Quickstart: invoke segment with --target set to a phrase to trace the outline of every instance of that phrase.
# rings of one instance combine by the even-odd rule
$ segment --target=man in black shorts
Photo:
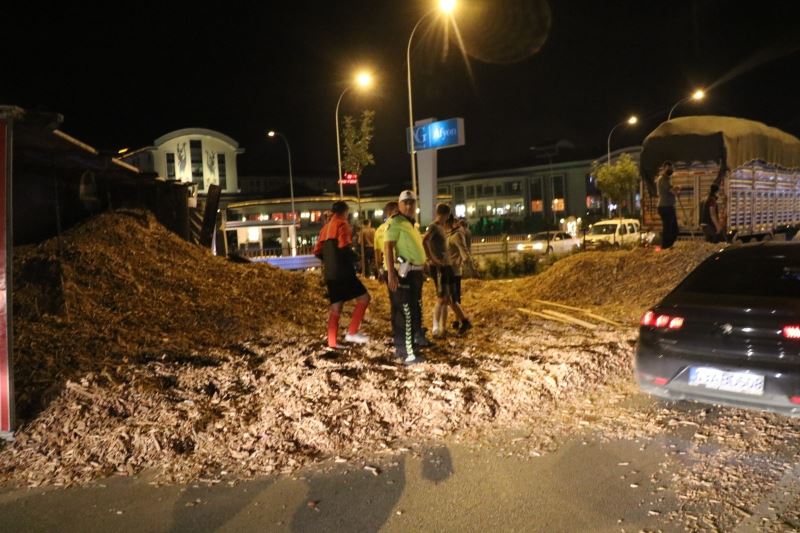
[[[432,335],[437,338],[445,335],[447,327],[447,309],[451,305],[454,286],[454,275],[448,248],[448,240],[446,224],[451,212],[450,207],[446,204],[439,203],[436,207],[436,217],[434,223],[429,226],[423,239],[423,243],[430,268],[431,274],[436,286],[438,299],[434,309]],[[458,320],[466,320],[462,313]]]

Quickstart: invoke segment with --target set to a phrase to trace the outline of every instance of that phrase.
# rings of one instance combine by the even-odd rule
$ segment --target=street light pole
[[[339,122],[339,111],[342,100],[346,93],[354,86],[351,82],[342,92],[337,102],[335,114],[337,149],[338,173],[337,180],[339,184],[340,192],[340,199],[343,198],[342,170],[341,147]],[[367,71],[362,71],[357,73],[354,82],[357,88],[364,90],[368,89],[373,83],[373,76]]]
[[[672,115],[675,110],[681,103],[691,100],[700,101],[704,99],[705,95],[705,91],[701,89],[698,89],[691,95],[680,100],[674,104],[670,110],[667,120],[671,120]]]
[[[611,138],[614,131],[620,126],[626,124],[631,125],[635,125],[638,121],[638,117],[632,116],[626,120],[617,124],[613,127],[609,133],[607,141],[607,163],[610,168],[611,162]]]
[[[431,10],[420,18],[413,28],[408,41],[406,53],[407,75],[408,106],[409,116],[409,146],[412,182],[412,189],[415,195],[418,196],[416,160],[415,159],[414,132],[413,94],[411,68],[411,50],[413,38],[423,21],[431,15],[438,11],[446,15],[451,15],[456,6],[456,0],[439,0],[438,8]]]
[[[336,131],[337,150],[338,172],[337,180],[339,185],[340,193],[340,199],[343,199],[342,167],[340,141],[339,122],[339,110],[342,99],[352,86],[348,85],[341,94],[338,100],[335,113]]]
[[[412,190],[417,197],[417,178],[415,158],[414,123],[412,88],[411,63],[411,57],[410,59],[412,40],[417,30],[421,24],[433,11],[431,11],[420,18],[414,27],[408,40],[406,60],[407,66],[407,82],[408,100],[409,122],[409,136],[408,140],[409,144],[411,170],[412,184]]]
[[[294,192],[293,187],[293,180],[292,159],[290,147],[288,140],[284,134],[274,131],[269,131],[267,135],[271,138],[278,137],[283,140],[287,151],[289,177],[291,212],[292,224],[296,226],[297,222],[296,216]],[[296,256],[296,239],[292,234],[290,236],[292,240],[290,248],[291,250],[292,256]]]

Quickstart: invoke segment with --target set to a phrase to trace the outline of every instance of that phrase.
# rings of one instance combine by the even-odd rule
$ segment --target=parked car
[[[551,253],[560,254],[565,254],[570,253],[580,248],[581,244],[580,240],[565,232],[541,232],[532,236],[530,242],[521,243],[517,245],[517,250],[533,252],[535,254],[547,254]]]
[[[596,248],[604,246],[625,246],[638,244],[640,240],[640,225],[638,220],[634,219],[624,219],[612,219],[600,221],[592,225],[586,235],[586,248]]]
[[[642,317],[635,360],[636,378],[642,390],[655,396],[671,399],[686,399],[770,410],[795,415],[800,414],[800,243],[772,241],[727,248],[713,255],[696,268],[680,285]]]

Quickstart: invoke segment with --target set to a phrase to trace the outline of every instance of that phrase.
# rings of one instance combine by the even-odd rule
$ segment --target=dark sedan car
[[[693,399],[705,402],[757,408],[800,415],[800,243],[782,243],[770,242],[728,248],[715,254],[702,263],[672,292],[642,317],[636,357],[636,376],[642,390],[653,395],[670,399]]]

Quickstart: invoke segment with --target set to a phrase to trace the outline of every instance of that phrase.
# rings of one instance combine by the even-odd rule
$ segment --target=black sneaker
[[[433,345],[424,335],[420,335],[415,337],[414,341],[414,345],[415,345],[422,348],[430,347]]]
[[[472,326],[471,322],[467,319],[465,319],[461,324],[459,328],[459,333],[464,333],[470,329],[472,328]]]

